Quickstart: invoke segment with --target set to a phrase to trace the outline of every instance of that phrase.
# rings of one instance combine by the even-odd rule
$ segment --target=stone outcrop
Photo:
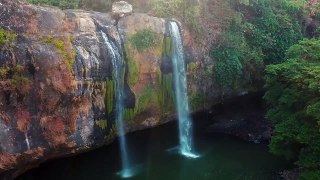
[[[124,83],[126,96],[125,110],[126,128],[127,132],[156,126],[172,119],[175,115],[174,100],[170,54],[171,40],[166,33],[167,29],[165,19],[153,17],[146,14],[131,13],[132,9],[128,4],[116,4],[113,13],[127,15],[119,20],[114,14],[91,12],[80,10],[67,10],[63,11],[57,8],[29,5],[24,1],[0,0],[0,174],[0,179],[11,179],[25,171],[36,166],[49,159],[80,153],[110,143],[116,135],[114,115],[115,109],[111,56],[108,52],[108,48],[102,37],[102,33],[106,34],[108,38],[119,50],[123,57],[125,66]],[[195,111],[204,108],[208,108],[220,98],[220,92],[206,72],[213,64],[198,55],[192,36],[186,29],[180,28],[184,35],[185,52],[188,63],[188,82],[191,108]],[[137,33],[147,30],[154,33],[154,45],[145,50],[139,51],[131,40]],[[228,96],[236,95],[240,92],[229,92]]]
[[[120,2],[116,2],[112,4],[112,12],[115,16],[120,17],[120,18],[130,14],[133,12],[133,6],[125,1],[118,1]]]

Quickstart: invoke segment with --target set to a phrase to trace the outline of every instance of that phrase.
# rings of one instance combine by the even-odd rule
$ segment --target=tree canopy
[[[264,97],[269,106],[267,117],[273,121],[275,125],[275,134],[272,138],[270,146],[271,152],[276,154],[285,155],[287,158],[296,160],[296,164],[305,168],[305,173],[301,174],[301,179],[320,179],[320,39],[304,39],[297,44],[290,47],[286,54],[286,61],[280,64],[267,66],[266,71],[266,93]]]

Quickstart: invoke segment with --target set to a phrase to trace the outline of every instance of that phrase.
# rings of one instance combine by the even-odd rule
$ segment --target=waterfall
[[[28,150],[30,150],[30,145],[27,133],[23,134],[25,135],[25,139],[27,146]]]
[[[109,40],[106,34],[102,31],[101,32],[105,44],[111,57],[113,69],[113,76],[115,84],[116,100],[116,124],[119,135],[119,139],[121,155],[122,163],[122,170],[120,173],[121,177],[125,178],[130,177],[133,175],[130,168],[130,164],[128,155],[128,151],[125,134],[125,131],[123,115],[123,93],[122,72],[122,58],[117,47],[113,42]]]
[[[169,28],[170,34],[172,41],[172,58],[173,70],[175,90],[176,100],[176,107],[178,112],[179,126],[180,153],[185,156],[189,158],[197,158],[198,156],[193,153],[192,129],[192,124],[191,119],[189,115],[189,109],[187,89],[187,82],[185,66],[184,53],[182,39],[179,28],[178,23],[171,21],[169,24]]]

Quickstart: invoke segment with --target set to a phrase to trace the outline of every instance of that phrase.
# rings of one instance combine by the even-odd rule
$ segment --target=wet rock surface
[[[214,106],[211,119],[215,122],[208,126],[206,130],[207,133],[221,133],[230,135],[238,137],[244,140],[256,143],[268,142],[271,138],[273,127],[271,121],[265,118],[265,113],[263,105],[261,101],[263,93],[256,93],[226,100],[223,104],[219,104]]]

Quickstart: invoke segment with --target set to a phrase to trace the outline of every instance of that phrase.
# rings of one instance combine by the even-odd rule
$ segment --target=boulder
[[[125,1],[120,1],[118,2],[114,2],[112,5],[112,11],[113,15],[120,18],[130,14],[133,12],[133,6],[127,2]]]

